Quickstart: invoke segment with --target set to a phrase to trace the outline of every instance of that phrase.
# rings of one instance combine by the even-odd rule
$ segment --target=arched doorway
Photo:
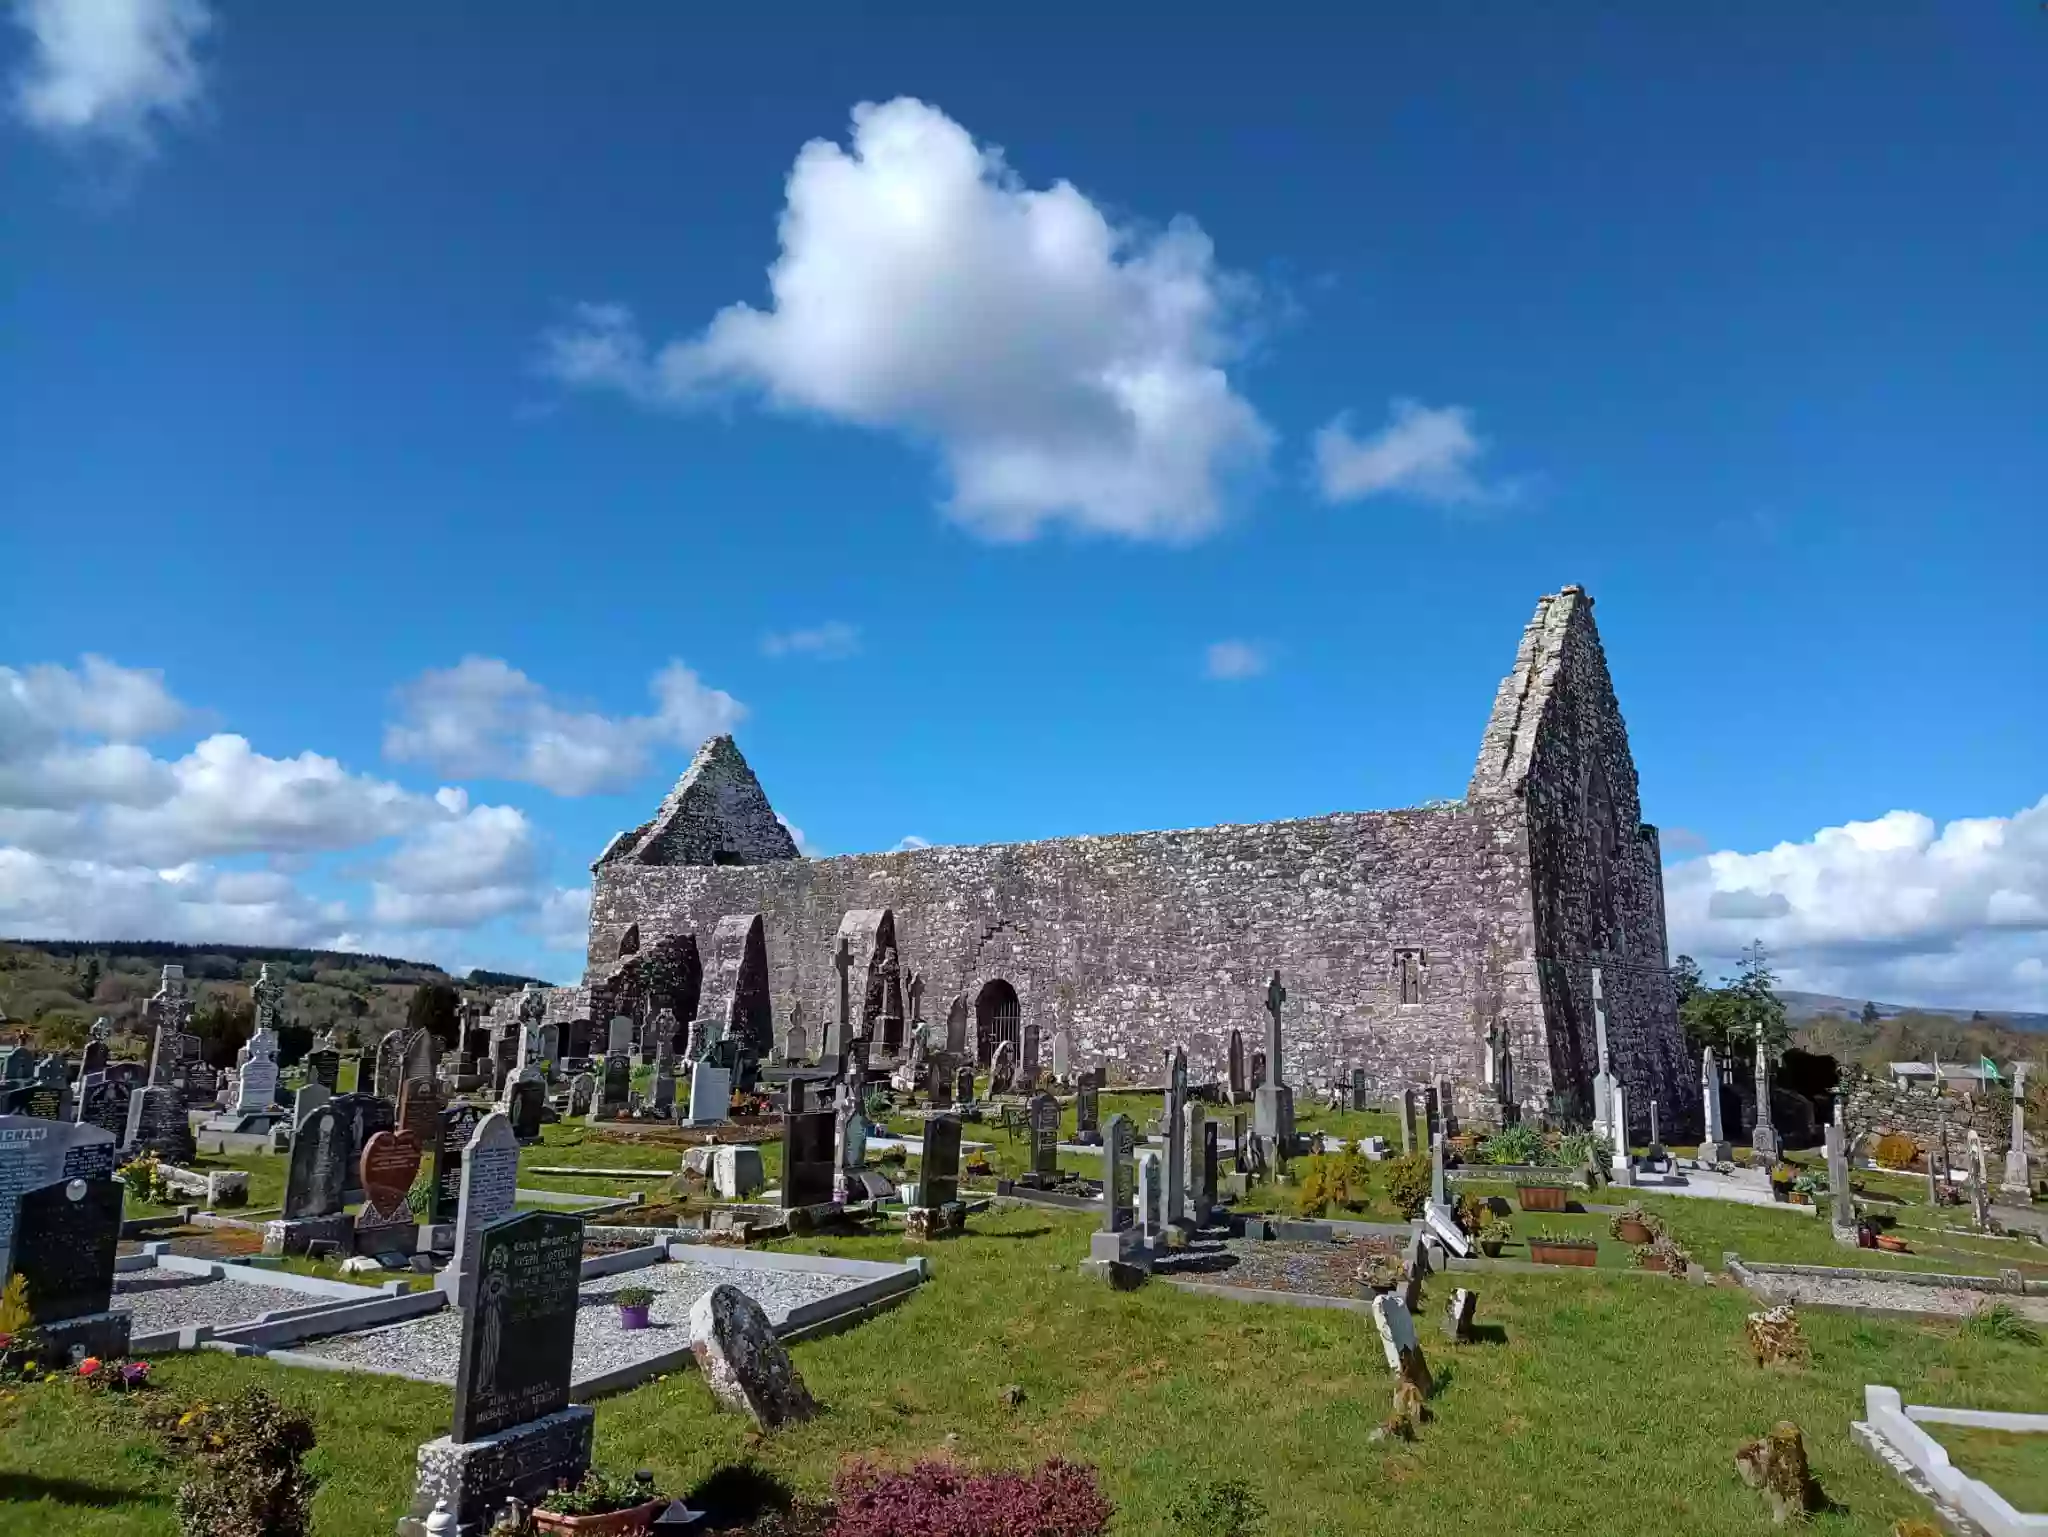
[[[976,998],[976,1059],[979,1066],[987,1067],[1001,1043],[1009,1042],[1021,1065],[1022,1043],[1021,1008],[1017,992],[1006,980],[996,977],[983,986]]]

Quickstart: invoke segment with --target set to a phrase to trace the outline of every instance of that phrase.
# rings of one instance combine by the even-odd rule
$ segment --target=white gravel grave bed
[[[267,1312],[308,1307],[338,1301],[301,1291],[225,1279],[213,1279],[189,1273],[140,1271],[116,1275],[111,1310],[130,1313],[132,1333],[139,1336],[205,1325],[220,1328],[255,1320]],[[364,1297],[375,1297],[376,1292],[365,1290]]]
[[[588,1280],[581,1286],[573,1378],[581,1382],[688,1346],[688,1312],[698,1298],[720,1283],[732,1284],[760,1303],[773,1325],[782,1325],[793,1308],[863,1286],[870,1277],[726,1265],[701,1265],[683,1258]],[[454,1384],[460,1345],[461,1317],[451,1306],[423,1317],[378,1328],[294,1345],[292,1353],[350,1363],[367,1369]],[[657,1294],[650,1307],[650,1327],[632,1332],[620,1327],[614,1294],[628,1287],[646,1287]]]

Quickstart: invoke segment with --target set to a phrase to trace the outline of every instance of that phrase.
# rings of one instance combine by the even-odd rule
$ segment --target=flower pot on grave
[[[651,1304],[620,1304],[618,1310],[621,1329],[629,1331],[644,1330],[650,1326],[649,1316]]]
[[[1479,1247],[1483,1256],[1487,1258],[1498,1258],[1504,1249],[1504,1242],[1499,1239],[1483,1239],[1479,1239]]]
[[[1618,1219],[1615,1225],[1615,1236],[1617,1240],[1632,1247],[1648,1245],[1653,1241],[1653,1236],[1645,1223],[1635,1218],[1622,1217]]]
[[[1523,1185],[1517,1187],[1517,1197],[1523,1211],[1556,1213],[1565,1211],[1567,1192],[1566,1187],[1547,1185]]]
[[[531,1514],[532,1523],[538,1531],[585,1534],[589,1537],[638,1537],[650,1530],[653,1520],[667,1508],[670,1502],[663,1498],[618,1511],[589,1515],[567,1515],[536,1508]]]
[[[1532,1238],[1529,1242],[1530,1257],[1535,1263],[1593,1268],[1597,1260],[1597,1243],[1588,1241],[1546,1240]]]

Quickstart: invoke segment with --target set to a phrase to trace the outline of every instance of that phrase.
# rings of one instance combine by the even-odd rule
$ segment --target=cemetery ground
[[[1809,1363],[1760,1369],[1744,1344],[1743,1319],[1760,1304],[1727,1281],[1706,1287],[1617,1270],[1627,1251],[1603,1243],[1602,1270],[1542,1273],[1495,1271],[1431,1276],[1418,1319],[1438,1388],[1414,1443],[1371,1441],[1390,1404],[1391,1381],[1370,1319],[1356,1311],[1239,1304],[1154,1283],[1118,1293],[1078,1273],[1094,1219],[1039,1208],[1007,1207],[974,1216],[967,1235],[918,1249],[892,1231],[775,1243],[774,1248],[871,1260],[925,1253],[933,1276],[904,1302],[843,1332],[797,1343],[792,1354],[825,1413],[764,1438],[742,1417],[719,1411],[695,1371],[681,1371],[596,1402],[598,1465],[620,1472],[642,1467],[716,1512],[711,1475],[750,1467],[752,1484],[817,1498],[850,1456],[900,1463],[934,1457],[1012,1468],[1059,1456],[1096,1466],[1120,1533],[1204,1533],[1181,1502],[1219,1479],[1245,1479],[1266,1508],[1266,1533],[1723,1533],[1771,1529],[1763,1504],[1733,1473],[1733,1448],[1787,1417],[1803,1426],[1815,1473],[1833,1504],[1811,1523],[1817,1533],[1881,1534],[1927,1509],[1848,1437],[1868,1381],[1895,1385],[1909,1401],[2038,1410],[2048,1350],[1944,1321],[1802,1309]],[[140,1400],[103,1399],[66,1383],[0,1388],[0,1535],[60,1531],[92,1537],[174,1533],[178,1476],[140,1424],[141,1403],[217,1401],[254,1382],[309,1408],[317,1423],[315,1532],[350,1537],[388,1534],[411,1492],[414,1447],[446,1429],[449,1393],[421,1383],[308,1370],[206,1353],[158,1358],[155,1386]],[[1913,1264],[1992,1270],[2045,1251],[1992,1241],[1974,1268],[1950,1254],[1884,1256],[1834,1246],[1824,1220],[1786,1210],[1647,1194],[1681,1243],[1716,1271],[1724,1248],[1756,1261]],[[672,1168],[676,1154],[567,1125],[525,1155],[532,1161]],[[2038,1451],[1972,1435],[1953,1446],[2019,1493],[2039,1484]],[[1453,1347],[1434,1325],[1453,1284],[1477,1290],[1479,1339]],[[1905,1204],[1895,1230],[1933,1246],[1960,1216]],[[1606,1234],[1604,1215],[1528,1219]],[[1612,1188],[1580,1197],[1607,1206],[1627,1198]]]

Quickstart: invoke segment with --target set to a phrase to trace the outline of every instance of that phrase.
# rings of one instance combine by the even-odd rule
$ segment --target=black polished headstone
[[[917,1188],[917,1205],[928,1208],[945,1205],[958,1199],[962,1125],[958,1118],[947,1115],[929,1117],[924,1125],[923,1144]]]
[[[579,1216],[531,1211],[505,1218],[481,1228],[474,1250],[475,1286],[463,1318],[451,1440],[461,1444],[543,1417],[567,1405],[572,1378],[584,1226]]]
[[[37,1324],[47,1324],[109,1310],[116,1254],[120,1236],[124,1187],[112,1178],[72,1178],[31,1190],[20,1196],[12,1252],[12,1272],[25,1280],[30,1314]]]
[[[1029,1103],[1032,1144],[1032,1173],[1041,1180],[1050,1181],[1057,1179],[1060,1114],[1058,1103],[1051,1095],[1038,1094]]]
[[[308,1080],[325,1088],[332,1094],[339,1092],[340,1054],[336,1049],[322,1048],[309,1052],[304,1060]]]
[[[433,1154],[433,1185],[428,1220],[436,1224],[455,1221],[459,1206],[463,1152],[483,1112],[473,1105],[456,1105],[440,1112]]]
[[[1094,1083],[1084,1077],[1076,1091],[1077,1141],[1086,1142],[1099,1134],[1099,1090]]]
[[[538,1079],[516,1081],[512,1086],[506,1109],[516,1138],[523,1144],[540,1141],[545,1103],[546,1085]]]
[[[786,1114],[783,1119],[782,1205],[787,1208],[828,1204],[833,1198],[836,1139],[836,1116],[831,1109]]]

